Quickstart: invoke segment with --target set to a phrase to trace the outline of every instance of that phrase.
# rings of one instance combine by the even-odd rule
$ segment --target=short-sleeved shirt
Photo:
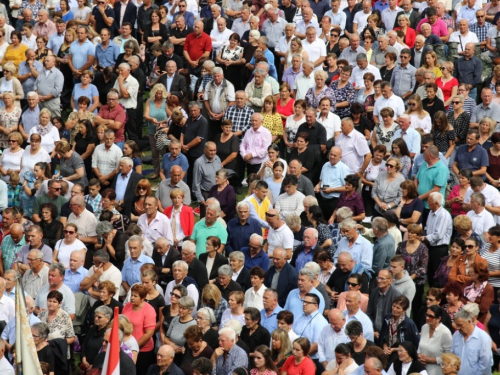
[[[467,145],[463,145],[458,148],[456,153],[455,160],[459,169],[469,169],[472,171],[480,170],[479,169],[484,166],[489,167],[489,160],[488,155],[486,150],[478,144],[472,151],[468,151]],[[485,179],[485,175],[482,175],[483,180]]]
[[[88,39],[81,45],[78,40],[73,42],[70,47],[70,54],[72,59],[72,63],[75,69],[79,69],[87,63],[88,56],[95,56],[95,47]]]
[[[183,142],[185,146],[193,140],[198,137],[203,140],[199,144],[192,148],[187,152],[187,155],[194,158],[197,158],[203,155],[203,150],[205,145],[206,137],[207,139],[208,124],[207,120],[201,115],[196,119],[189,117],[186,124],[182,129],[182,134],[184,134],[184,138]]]
[[[117,143],[125,141],[125,136],[124,134],[125,130],[126,116],[126,112],[124,108],[120,105],[116,105],[114,109],[110,109],[108,105],[103,105],[100,109],[97,115],[103,119],[113,119],[113,120],[121,123],[122,125],[119,129],[115,131],[115,142]]]
[[[445,189],[446,189],[449,172],[448,168],[442,161],[438,161],[438,162],[430,167],[428,166],[427,161],[423,163],[418,172],[416,177],[418,181],[418,194],[421,195],[426,193],[436,186],[440,186],[440,193],[445,197]],[[425,208],[430,208],[426,199],[424,203]]]
[[[203,32],[200,37],[196,37],[194,32],[187,36],[184,45],[184,51],[187,51],[189,56],[193,61],[197,60],[207,51],[212,51],[212,41],[209,35]]]
[[[63,284],[57,289],[63,296],[62,309],[69,314],[75,314],[75,298],[73,293],[70,288]],[[50,290],[50,285],[47,284],[42,287],[36,297],[35,302],[35,306],[37,306],[41,309],[47,309],[47,296]]]
[[[156,325],[156,312],[154,308],[148,303],[144,303],[141,309],[137,311],[133,311],[133,307],[132,303],[128,303],[123,307],[122,314],[125,315],[129,319],[133,326],[133,330],[132,334],[137,341],[143,336],[146,330],[150,329],[154,329]],[[151,337],[146,344],[141,347],[140,352],[148,352],[154,350],[154,345],[153,340]]]
[[[309,136],[309,145],[326,145],[326,130],[323,125],[316,121],[311,128],[307,123],[301,124],[297,130],[297,134],[303,132],[307,133]]]
[[[111,36],[112,39],[114,35],[113,36],[114,29],[112,26],[110,27],[106,24],[98,6],[97,6],[93,8],[92,12],[92,16],[94,16],[95,20],[95,29],[99,34],[103,28],[107,28],[110,32]],[[115,18],[115,13],[113,8],[109,5],[107,5],[105,12],[106,16],[113,19]]]
[[[207,228],[206,221],[202,220],[195,224],[191,237],[196,241],[196,252],[197,257],[206,251],[206,239],[210,236],[215,236],[220,238],[221,243],[225,245],[227,238],[227,232],[223,225],[217,220],[212,226],[208,227]]]

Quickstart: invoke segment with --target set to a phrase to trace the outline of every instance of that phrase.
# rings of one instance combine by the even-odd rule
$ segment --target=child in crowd
[[[96,178],[94,178],[89,181],[89,188],[88,186],[89,193],[84,198],[86,203],[88,203],[92,208],[95,213],[97,210],[102,208],[102,197],[99,192],[100,192],[101,186],[99,180]]]

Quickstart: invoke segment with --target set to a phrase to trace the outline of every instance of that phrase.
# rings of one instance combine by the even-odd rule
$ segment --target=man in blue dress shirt
[[[140,269],[143,264],[149,263],[154,264],[153,259],[143,254],[142,255],[143,245],[142,238],[136,235],[129,238],[129,243],[130,257],[125,260],[122,270],[122,285],[127,293],[130,287],[136,283],[141,282],[141,274]]]
[[[245,256],[245,260],[244,267],[249,270],[254,267],[258,266],[266,271],[269,269],[269,258],[266,252],[262,250],[263,248],[264,239],[258,234],[254,232],[250,237],[248,243],[248,247],[244,247],[240,250]],[[260,232],[260,226],[259,229]]]
[[[492,356],[491,343],[491,339],[489,335],[474,324],[473,319],[467,311],[461,310],[455,314],[454,321],[457,331],[453,334],[451,352],[460,357],[461,361],[460,370],[457,375],[463,375],[476,374],[487,375],[491,374]]]
[[[303,305],[302,301],[306,294],[312,293],[318,296],[320,300],[319,303],[319,309],[322,314],[325,308],[325,303],[324,299],[322,295],[313,285],[315,279],[315,275],[313,271],[306,268],[300,270],[298,278],[298,288],[291,291],[288,296],[285,304],[284,309],[292,312],[295,318],[299,316],[303,313]]]
[[[263,297],[263,304],[264,308],[260,311],[261,315],[261,319],[260,324],[265,328],[272,334],[273,331],[278,328],[278,321],[277,317],[279,313],[284,310],[278,304],[278,295],[277,291],[271,288],[265,290]]]
[[[80,288],[80,284],[86,276],[89,271],[85,268],[83,266],[85,259],[85,253],[82,252],[82,250],[76,250],[70,253],[70,266],[66,269],[64,278],[63,283],[74,293],[81,292]]]

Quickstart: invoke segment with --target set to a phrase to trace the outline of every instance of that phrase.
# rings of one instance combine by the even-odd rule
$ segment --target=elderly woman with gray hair
[[[308,90],[305,96],[307,106],[316,109],[318,108],[321,100],[326,96],[330,101],[331,106],[330,111],[333,113],[336,107],[336,97],[334,91],[330,87],[326,86],[326,80],[328,79],[328,75],[325,71],[321,70],[316,70],[314,73],[315,85]]]
[[[331,248],[334,254],[337,250],[338,242],[342,239],[341,231],[339,225],[342,221],[348,219],[352,219],[353,215],[353,211],[348,207],[344,206],[336,210],[336,221],[338,222],[329,225],[329,229],[331,230],[332,236],[332,243]]]
[[[102,347],[102,342],[106,328],[112,317],[113,311],[109,306],[100,306],[96,308],[94,315],[94,324],[87,333],[84,341],[82,345],[82,350],[81,354],[82,360],[82,364],[87,370],[91,367],[95,358]]]
[[[195,319],[191,315],[196,305],[194,300],[190,296],[186,296],[179,299],[178,303],[179,307],[179,315],[173,318],[170,324],[162,343],[173,347],[176,354],[175,362],[180,364],[180,362],[185,351],[184,345],[186,340],[185,341],[184,333],[189,326],[193,326],[197,324]]]
[[[229,294],[228,303],[229,307],[222,315],[220,328],[224,328],[227,321],[234,319],[238,321],[243,325],[245,324],[244,307],[243,308],[244,298],[244,291],[233,291]]]
[[[55,356],[53,350],[47,341],[50,331],[49,326],[45,323],[39,322],[31,325],[31,331],[37,353],[38,359],[41,362],[45,362],[49,364],[49,375],[54,375],[55,363]]]
[[[99,240],[99,242],[102,247],[102,249],[108,252],[110,256],[110,262],[119,269],[122,269],[126,251],[125,245],[128,239],[127,235],[123,232],[114,228],[110,221],[100,221],[97,225],[96,230]]]
[[[238,275],[234,281],[241,287],[241,290],[246,291],[252,286],[250,280],[250,275],[249,271],[245,266],[245,256],[243,252],[239,251],[233,251],[229,256],[229,264],[233,274]],[[221,290],[223,295],[226,300],[229,296],[228,294],[230,290],[236,290],[229,285],[229,289],[228,287],[225,288],[226,292]],[[219,271],[219,285],[221,284],[220,273],[220,268]],[[232,278],[232,274],[230,277]]]
[[[196,316],[196,321],[197,325],[201,330],[203,334],[203,339],[210,347],[214,348],[218,348],[218,334],[216,330],[211,327],[216,321],[215,316],[213,310],[209,307],[204,307],[199,309]]]
[[[165,295],[167,298],[165,302],[168,306],[170,303],[170,299],[168,298],[173,290],[174,286],[179,285],[184,285],[186,288],[189,296],[197,303],[199,300],[199,292],[194,279],[187,276],[188,271],[189,267],[187,263],[181,260],[175,261],[172,266],[172,270],[173,280],[168,283],[165,291]],[[194,312],[197,308],[197,305],[194,306]]]

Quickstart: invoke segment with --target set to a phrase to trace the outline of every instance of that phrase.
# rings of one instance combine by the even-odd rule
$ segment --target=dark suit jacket
[[[222,255],[219,253],[217,253],[214,260],[210,275],[208,275],[208,279],[211,280],[216,279],[218,276],[218,270],[220,266],[229,264],[227,258]],[[207,253],[203,253],[199,255],[199,260],[206,266],[208,256]]]
[[[176,72],[174,74],[170,88],[170,93],[177,96],[180,100],[181,99],[187,94],[187,86],[186,82],[185,77]],[[164,74],[164,75],[160,77],[159,82],[160,83],[167,87],[167,74]]]
[[[159,283],[162,288],[165,289],[168,283],[173,280],[172,269],[172,266],[174,262],[181,259],[181,254],[174,246],[170,246],[170,248],[167,254],[164,262],[162,262],[162,257],[155,248],[152,258],[157,268],[157,273],[159,277],[160,283]],[[162,273],[161,270],[163,268],[170,268],[171,270],[169,273]]]
[[[134,26],[137,19],[137,7],[132,1],[128,1],[125,11],[122,23],[125,22],[130,22],[132,25],[132,29],[134,29]],[[113,24],[115,31],[115,35],[119,35],[118,31],[121,27],[120,20],[121,10],[122,4],[120,0],[114,3],[115,17]]]
[[[135,190],[139,180],[143,179],[142,175],[132,170],[132,173],[128,182],[124,198],[123,214],[129,217],[131,213],[132,201],[135,196]],[[120,177],[120,173],[115,176],[112,183],[111,188],[116,190],[116,180]]]
[[[298,275],[294,267],[287,263],[286,263],[279,275],[277,291],[278,293],[278,302],[280,306],[285,306],[286,300],[289,292],[294,289],[298,287],[297,283]],[[268,270],[264,283],[269,289],[271,286],[273,277],[276,271],[275,266],[273,266]]]
[[[421,19],[421,14],[418,12],[414,10],[413,10],[410,16],[410,25],[409,25],[412,29],[416,30],[416,28]],[[399,27],[398,21],[398,17],[406,12],[402,11],[400,12],[397,13],[397,14],[393,28]]]
[[[188,271],[188,276],[194,279],[199,287],[200,295],[203,289],[209,282],[205,264],[200,261],[200,260],[195,258],[189,266]]]
[[[424,57],[427,52],[432,50],[432,48],[427,45],[426,44],[423,48],[421,62],[420,66],[415,66],[414,55],[415,57],[415,47],[411,49],[411,57],[410,64],[416,68],[417,69],[421,67],[424,62],[425,58]]]
[[[215,28],[217,28],[217,24],[215,19],[214,21],[214,18],[210,18],[208,19],[204,19],[204,32],[210,35],[211,31]],[[221,17],[226,19],[227,22],[227,17],[222,15],[221,16]]]
[[[236,281],[241,287],[243,291],[244,292],[245,292],[250,288],[252,287],[250,280],[250,271],[244,267],[243,267]]]
[[[296,267],[296,261],[298,257],[298,256],[304,249],[304,245],[302,244],[298,246],[297,247],[293,252],[292,257],[290,263],[291,266]],[[317,252],[321,250],[321,248],[319,244],[318,243],[312,251],[313,257]]]

